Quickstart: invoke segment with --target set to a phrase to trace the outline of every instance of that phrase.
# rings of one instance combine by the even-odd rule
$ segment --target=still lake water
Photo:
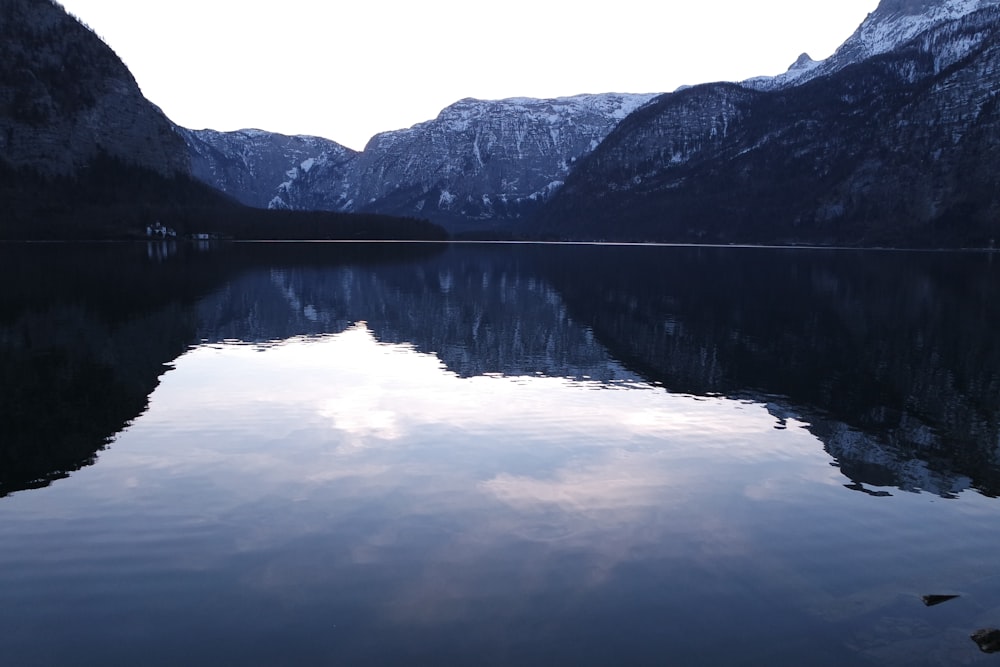
[[[0,661],[13,665],[996,665],[968,636],[1000,621],[1000,255],[729,248],[499,245],[232,244],[216,245],[0,245]],[[924,606],[925,594],[960,594],[945,605]]]

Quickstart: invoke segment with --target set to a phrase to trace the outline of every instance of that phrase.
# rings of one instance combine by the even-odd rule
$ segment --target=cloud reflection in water
[[[175,474],[211,474],[219,486],[231,485],[237,496],[274,494],[296,497],[374,498],[392,492],[408,517],[418,513],[445,521],[476,542],[519,537],[547,542],[580,534],[595,542],[662,541],[664,526],[685,521],[695,506],[704,521],[720,491],[757,502],[777,497],[797,480],[837,487],[839,477],[806,429],[777,430],[765,406],[719,398],[696,399],[638,383],[605,384],[546,377],[458,377],[436,358],[405,345],[380,344],[362,323],[334,336],[293,339],[267,348],[231,345],[198,348],[179,359],[151,400],[151,408],[121,439],[102,465],[170,469]],[[158,461],[156,443],[170,441]],[[619,391],[592,391],[599,386]]]

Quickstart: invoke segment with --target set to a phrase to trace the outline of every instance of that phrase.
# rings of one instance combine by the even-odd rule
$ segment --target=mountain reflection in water
[[[991,497],[1000,493],[1000,348],[994,334],[1000,327],[1000,266],[991,254],[666,247],[487,245],[421,246],[307,244],[250,244],[150,253],[141,246],[0,246],[0,373],[0,494],[42,486],[94,461],[96,453],[145,410],[148,398],[171,362],[193,346],[237,342],[266,347],[294,337],[343,333],[361,321],[378,342],[406,344],[438,358],[448,370],[464,378],[488,375],[548,377],[611,383],[647,382],[680,394],[727,397],[765,404],[779,427],[794,419],[817,437],[846,478],[845,488],[884,496],[889,488],[953,496],[969,488]]]

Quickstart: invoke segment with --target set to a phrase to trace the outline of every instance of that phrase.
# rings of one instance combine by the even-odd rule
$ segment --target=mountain
[[[579,158],[595,148],[622,119],[654,96],[605,94],[541,100],[525,98],[490,101],[464,99],[444,109],[436,119],[402,130],[375,135],[357,161],[348,206],[354,210],[425,217],[453,227],[490,226],[526,215],[559,187]]]
[[[996,90],[1000,90],[1000,7],[997,3],[937,2],[917,16],[913,4],[894,0],[882,4],[837,54],[866,53],[911,33],[914,25],[931,26],[903,43],[824,75],[814,74],[828,65],[800,61],[804,82],[785,86],[708,84],[661,96],[626,119],[576,169],[542,214],[535,233],[551,237],[718,242],[845,243],[875,245],[987,245],[1000,234],[1000,117]],[[981,6],[956,18],[935,19],[945,11]]]
[[[458,232],[577,239],[925,244],[983,244],[998,235],[994,120],[996,0],[884,0],[833,55],[820,62],[803,53],[786,73],[734,83],[705,84],[664,95],[587,95],[556,99],[460,100],[434,119],[407,129],[377,134],[360,154],[334,144],[290,150],[287,137],[235,133],[213,141],[213,155],[189,142],[198,177],[246,202],[278,208],[373,212],[427,218]]]
[[[919,34],[947,22],[956,20],[977,10],[996,4],[994,0],[882,0],[876,10],[869,14],[859,27],[832,56],[822,61],[814,61],[805,53],[786,72],[774,77],[759,77],[742,82],[746,86],[768,90],[804,83],[809,80],[836,72],[849,65],[895,50]]]
[[[178,235],[207,233],[238,238],[443,238],[445,231],[428,223],[372,215],[358,216],[329,213],[278,211],[248,208],[218,190],[235,190],[238,196],[257,189],[273,173],[291,174],[290,163],[305,169],[303,155],[315,155],[317,160],[333,160],[347,151],[331,142],[243,132],[241,159],[251,163],[246,175],[232,170],[216,148],[225,138],[178,129],[157,107],[145,99],[125,65],[94,33],[51,0],[1,0],[0,5],[0,171],[0,200],[5,205],[0,221],[0,239],[93,239],[146,237],[152,224],[160,221]],[[284,152],[284,162],[251,162],[254,141]],[[225,180],[215,190],[192,177],[192,164],[199,176],[210,172]],[[186,139],[203,152],[190,151]]]
[[[4,0],[0,5],[0,122],[0,166],[31,169],[47,175],[73,174],[93,160],[99,153],[166,175],[188,174],[189,162],[185,145],[163,113],[145,99],[130,72],[110,48],[52,0]]]
[[[436,119],[402,130],[382,133],[373,137],[362,153],[356,154],[336,144],[311,144],[309,138],[299,138],[304,150],[291,151],[291,138],[257,133],[187,133],[197,177],[247,203],[282,208],[367,212],[426,218],[458,230],[505,226],[537,209],[561,185],[577,160],[595,148],[621,120],[655,95],[600,94],[551,99],[516,98],[496,101],[464,99],[444,109]]]
[[[339,210],[337,206],[314,206],[298,203],[289,193],[292,183],[308,174],[311,168],[322,163],[332,181],[347,182],[347,168],[356,158],[358,153],[331,140],[309,136],[290,136],[253,129],[230,132],[176,128],[190,151],[192,175],[247,205],[262,208]]]

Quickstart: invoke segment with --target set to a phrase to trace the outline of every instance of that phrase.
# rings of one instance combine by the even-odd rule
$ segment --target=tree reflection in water
[[[993,336],[1000,326],[1000,286],[991,254],[670,247],[457,245],[251,244],[181,249],[164,257],[138,246],[6,246],[0,249],[0,280],[12,287],[0,294],[0,494],[42,486],[85,465],[143,410],[169,363],[192,345],[229,340],[266,344],[294,336],[339,333],[362,320],[380,341],[412,344],[417,350],[435,354],[457,375],[540,375],[604,381],[645,380],[672,392],[764,402],[779,421],[793,418],[806,424],[849,480],[847,488],[883,496],[885,487],[951,496],[971,487],[988,496],[1000,494],[1000,347]]]

